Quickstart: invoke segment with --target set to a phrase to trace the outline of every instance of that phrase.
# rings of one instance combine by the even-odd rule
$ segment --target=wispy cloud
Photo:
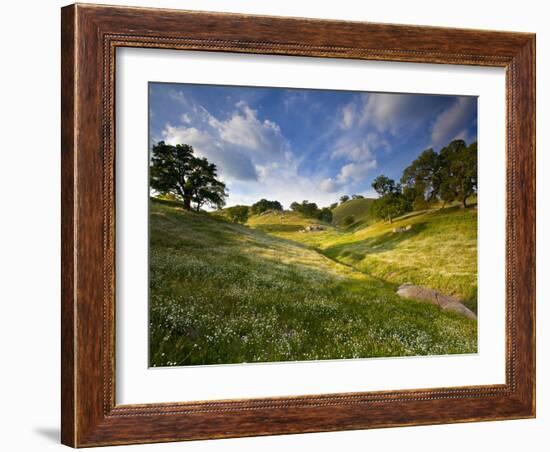
[[[170,89],[168,92],[168,97],[177,102],[182,104],[186,104],[187,102],[186,98],[182,90]]]
[[[365,180],[370,170],[376,168],[377,164],[376,160],[368,160],[366,161],[349,163],[341,167],[340,171],[337,176],[336,180],[343,185],[352,182],[356,183]]]
[[[467,127],[471,121],[476,119],[477,98],[473,97],[459,97],[450,107],[438,115],[434,123],[431,134],[432,145],[437,148],[448,143],[451,140],[455,138],[466,138],[467,134]]]
[[[350,161],[359,162],[373,160],[376,153],[382,150],[389,150],[390,146],[388,141],[380,135],[374,132],[367,132],[366,134],[360,133],[352,135],[345,135],[341,137],[336,141],[335,148],[331,155],[331,159],[343,158]]]
[[[340,127],[345,130],[350,129],[353,125],[356,119],[356,106],[354,102],[351,102],[343,107],[341,111]]]

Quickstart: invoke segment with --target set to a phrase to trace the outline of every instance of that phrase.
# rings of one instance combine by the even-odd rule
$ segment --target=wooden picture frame
[[[75,4],[62,8],[62,381],[62,443],[76,447],[202,439],[477,421],[528,418],[535,417],[535,38],[534,34],[242,15]],[[116,406],[115,401],[115,183],[115,50],[119,47],[135,47],[338,58],[501,67],[506,69],[506,195],[506,384],[498,385],[251,399]]]

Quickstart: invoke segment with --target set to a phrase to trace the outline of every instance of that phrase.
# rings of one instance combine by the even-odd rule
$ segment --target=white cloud
[[[406,96],[392,95],[385,95],[371,94],[362,96],[363,104],[363,109],[361,119],[361,123],[371,123],[380,131],[386,130],[401,112],[406,105],[408,100]]]
[[[323,191],[323,192],[330,193],[337,192],[340,187],[339,185],[334,179],[329,177],[322,180],[319,184],[319,189]]]
[[[340,196],[346,193],[345,187],[341,187],[334,191],[328,192],[320,189],[321,179],[302,176],[296,173],[290,173],[278,172],[270,175],[265,179],[261,181],[234,181],[230,187],[230,196],[228,200],[228,205],[233,205],[242,204],[249,205],[264,197],[270,199],[278,200],[287,210],[291,203],[295,201],[300,202],[305,199],[316,203],[321,207],[326,207],[338,200]]]
[[[350,129],[354,122],[356,114],[356,105],[352,102],[343,107],[341,112],[342,118],[341,116],[340,127],[345,130]]]
[[[421,96],[409,94],[379,93],[364,93],[355,96],[341,111],[340,128],[346,130],[353,126],[357,128],[368,126],[380,133],[389,133],[393,135],[401,135],[414,128],[423,126],[440,110],[441,100],[440,96]]]
[[[344,158],[354,162],[375,160],[375,155],[377,151],[384,150],[388,151],[390,148],[389,142],[377,133],[370,132],[363,136],[362,133],[358,139],[355,134],[351,136],[343,136],[336,142],[336,146],[331,155],[331,159]]]
[[[173,89],[168,92],[168,96],[173,100],[177,102],[182,104],[186,104],[187,100],[183,92],[184,91],[178,90]]]
[[[347,133],[340,137],[335,144],[335,148],[330,155],[332,159],[344,160],[346,162],[340,169],[335,179],[331,181],[333,185],[326,183],[326,187],[331,187],[332,191],[339,189],[343,189],[345,185],[352,185],[346,188],[352,189],[353,185],[362,182],[368,177],[370,170],[377,168],[377,163],[376,154],[382,150],[386,151],[390,149],[389,142],[376,132],[360,133]]]
[[[218,166],[220,176],[228,186],[229,192],[228,205],[245,204],[252,204],[262,197],[279,200],[287,209],[293,201],[309,200],[321,206],[328,206],[352,188],[347,184],[354,184],[364,178],[368,170],[376,166],[376,162],[371,151],[376,145],[385,146],[373,136],[362,137],[362,142],[355,143],[353,137],[354,131],[350,129],[339,142],[339,147],[333,152],[341,152],[346,163],[335,176],[325,172],[304,174],[300,169],[301,160],[297,158],[278,124],[271,119],[259,117],[258,112],[242,101],[236,104],[233,112],[226,116],[216,116],[187,97],[184,111],[178,117],[180,122],[176,124],[166,124],[160,138],[171,144],[184,143],[192,145],[199,156],[203,156]]]
[[[368,160],[363,162],[359,162],[349,163],[341,167],[340,171],[336,178],[337,182],[343,185],[350,183],[356,183],[361,181],[365,179],[369,171],[377,167],[377,163],[376,160]]]
[[[167,124],[162,132],[162,134],[166,142],[173,145],[182,143],[189,144],[196,147],[201,147],[211,145],[214,139],[207,133],[200,131],[194,127],[177,127]]]
[[[181,123],[177,125],[166,124],[162,132],[162,138],[169,144],[187,143],[193,146],[197,155],[205,157],[218,166],[220,176],[229,186],[237,181],[257,181],[261,183],[270,180],[276,181],[286,177],[290,180],[297,175],[296,161],[289,144],[283,135],[278,124],[271,120],[258,118],[257,111],[249,107],[247,103],[240,101],[235,105],[236,109],[228,117],[220,118],[215,116],[202,106],[187,99],[186,112],[179,116]]]
[[[274,153],[279,156],[285,153],[289,148],[288,142],[284,138],[279,127],[276,123],[266,119],[262,121],[258,119],[256,110],[251,109],[246,103],[241,101],[236,104],[237,109],[232,116],[225,120],[220,120],[208,113],[208,124],[215,129],[223,141],[255,151],[259,155],[263,155],[264,158],[271,158]]]
[[[341,112],[340,127],[345,130],[349,129],[354,125],[359,127],[369,125],[373,127],[379,132],[384,132],[389,131],[395,134],[403,123],[403,119],[410,118],[417,96],[386,93],[365,93],[355,96],[352,101],[342,108]]]
[[[219,169],[221,177],[225,180],[237,179],[248,180],[258,179],[254,166],[248,156],[238,149],[231,146],[225,146],[221,140],[207,131],[198,129],[194,127],[178,126],[172,126],[167,124],[162,132],[163,139],[169,144],[179,144],[183,143],[192,145],[197,155],[208,158],[211,161],[215,162]]]
[[[469,141],[468,132],[466,129],[463,129],[455,135],[452,139],[453,140],[463,140],[467,142]]]
[[[431,134],[432,146],[438,148],[445,145],[455,137],[466,137],[466,133],[467,121],[469,121],[475,111],[477,103],[476,98],[470,97],[459,97],[450,107],[439,114],[434,123]]]

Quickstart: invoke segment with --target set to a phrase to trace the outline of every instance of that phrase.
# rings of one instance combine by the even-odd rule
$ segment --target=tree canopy
[[[464,208],[467,207],[467,199],[477,192],[477,141],[467,146],[463,140],[455,140],[441,150],[439,155],[441,163],[441,184],[439,188],[440,196],[443,201],[448,202],[455,200],[459,200]]]
[[[342,204],[346,202],[349,201],[350,197],[347,195],[342,195],[340,198],[341,205]]]
[[[463,207],[467,206],[467,199],[477,192],[477,141],[467,146],[464,140],[453,140],[438,153],[431,149],[424,150],[403,172],[401,180],[405,197],[416,205],[439,199],[445,202],[460,201]]]
[[[189,210],[193,208],[198,211],[205,205],[221,209],[225,204],[227,193],[225,184],[218,180],[217,167],[214,163],[210,163],[206,158],[195,157],[192,146],[185,144],[170,145],[161,140],[153,146],[150,164],[150,186],[153,190],[162,195],[171,195],[181,201],[184,209]]]
[[[392,223],[393,219],[406,213],[412,209],[411,205],[403,195],[401,192],[394,192],[393,193],[389,193],[373,201],[371,207],[371,211],[374,216]]]
[[[228,217],[231,221],[235,223],[239,223],[243,224],[247,222],[249,214],[249,207],[242,205],[237,205],[227,208],[226,210]]]
[[[435,200],[439,194],[441,182],[441,161],[439,155],[431,148],[422,152],[403,172],[401,179],[401,183],[403,187],[403,192],[407,199],[418,206],[422,206],[425,201]]]
[[[281,203],[275,200],[271,201],[266,199],[262,199],[251,206],[251,214],[259,214],[264,212],[268,210],[282,211],[283,207]]]
[[[399,216],[411,210],[411,204],[403,194],[401,185],[395,183],[395,181],[383,175],[380,175],[373,181],[372,186],[375,191],[381,196],[372,202],[371,211],[374,216],[388,221],[391,223],[395,217]]]
[[[315,218],[328,223],[332,223],[333,215],[331,209],[327,207],[320,209],[316,203],[303,200],[302,203],[294,202],[290,205],[290,209],[294,211],[302,213],[305,217]]]
[[[319,209],[316,203],[310,202],[307,200],[303,200],[302,203],[294,202],[290,205],[291,210],[299,212],[308,217],[317,217]]]
[[[431,148],[425,150],[408,166],[404,170],[399,184],[385,175],[381,175],[374,179],[372,187],[380,197],[374,201],[371,208],[374,215],[391,222],[393,218],[413,209],[424,208],[425,204],[431,201],[440,200],[446,203],[459,200],[463,208],[467,207],[467,199],[477,192],[477,142],[473,142],[468,146],[464,140],[453,140],[438,153]]]
[[[393,179],[391,179],[384,175],[381,175],[374,179],[372,184],[372,188],[381,196],[396,192],[400,190]]]
[[[395,217],[403,214],[410,210],[425,208],[426,203],[440,199],[444,203],[459,201],[463,207],[467,207],[467,199],[477,192],[477,142],[473,142],[468,146],[464,140],[453,140],[438,153],[431,148],[425,150],[408,166],[404,169],[400,184],[386,176],[382,175],[373,180],[372,187],[380,196],[372,204],[372,211],[375,216],[391,221]]]

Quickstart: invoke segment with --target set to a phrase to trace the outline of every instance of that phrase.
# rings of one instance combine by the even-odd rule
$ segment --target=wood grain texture
[[[61,228],[62,263],[61,282],[61,298],[62,304],[61,315],[61,388],[62,392],[61,409],[63,416],[61,432],[61,439],[64,444],[75,444],[75,433],[74,429],[76,388],[74,382],[75,371],[74,352],[75,339],[74,306],[75,299],[74,292],[74,252],[76,245],[74,238],[74,186],[75,114],[74,96],[75,70],[74,8],[67,8],[62,10],[61,49],[62,94],[61,103],[62,118],[61,143]]]
[[[534,417],[535,404],[535,38],[533,34],[239,15],[77,4],[62,9],[62,442],[73,447],[322,431]],[[507,142],[506,157],[507,170],[506,317],[506,384],[502,385],[240,400],[119,406],[115,404],[115,171],[115,80],[116,48],[125,46],[227,52],[253,53],[506,67]]]

